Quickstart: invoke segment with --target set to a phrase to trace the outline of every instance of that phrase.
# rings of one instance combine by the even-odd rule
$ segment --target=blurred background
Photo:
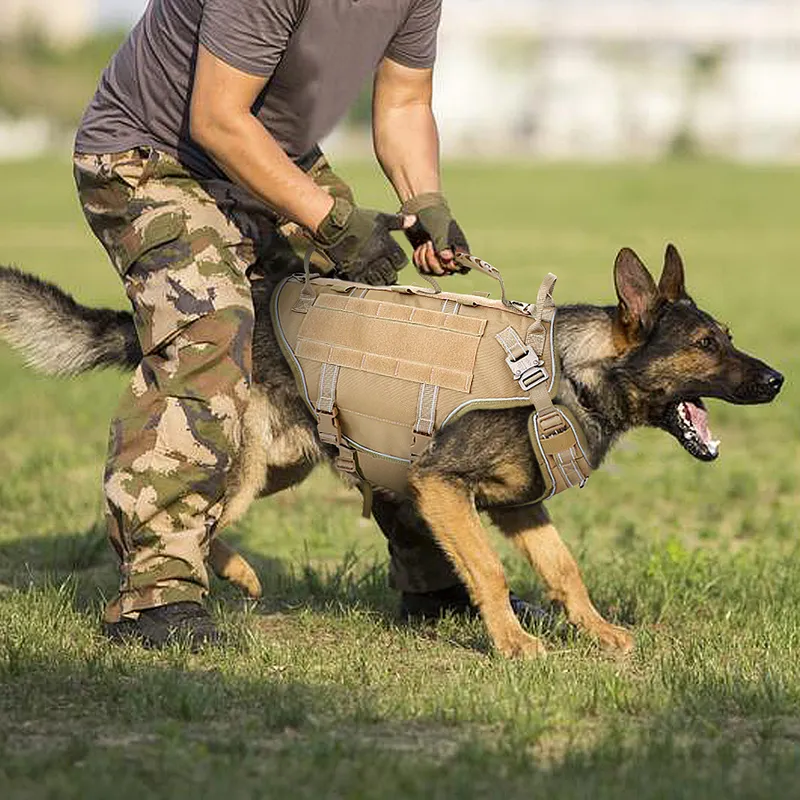
[[[502,269],[510,297],[533,301],[544,272],[558,274],[557,302],[614,302],[612,267],[620,246],[633,246],[657,276],[667,240],[677,244],[686,261],[689,290],[701,306],[732,327],[736,344],[784,372],[788,382],[774,405],[743,408],[709,400],[710,427],[723,444],[719,461],[701,464],[659,430],[639,430],[624,439],[578,497],[566,492],[548,504],[603,615],[634,627],[642,649],[632,660],[608,659],[571,638],[547,641],[555,653],[540,669],[479,658],[480,627],[449,624],[440,634],[401,632],[391,624],[397,599],[386,587],[386,546],[374,525],[358,523],[360,497],[322,469],[298,489],[257,504],[225,536],[255,564],[266,589],[266,603],[242,616],[232,594],[214,590],[238,648],[217,663],[105,650],[96,634],[101,598],[115,591],[118,572],[103,538],[102,473],[110,419],[127,376],[113,370],[60,381],[25,370],[20,356],[0,341],[0,797],[122,798],[170,794],[211,797],[224,779],[227,800],[292,793],[292,797],[530,797],[539,785],[558,797],[635,798],[796,797],[800,744],[800,380],[800,224],[800,0],[445,0],[435,98],[446,157],[445,188],[474,251]],[[74,130],[105,64],[145,5],[145,0],[0,0],[0,261],[55,282],[86,305],[128,306],[121,281],[84,221],[72,180],[69,154]],[[367,88],[348,121],[325,146],[362,205],[391,211],[397,204],[369,153]],[[529,568],[495,535],[515,591],[535,599],[543,596]],[[483,275],[448,278],[448,291],[495,290]],[[408,267],[400,282],[421,283]]]
[[[460,157],[526,156],[535,159],[592,161],[706,156],[757,162],[800,162],[800,2],[795,0],[444,0],[437,79],[436,102],[445,155]],[[3,0],[0,4],[0,158],[17,158],[68,147],[75,126],[108,57],[145,8],[146,0]],[[368,151],[369,94],[367,90],[346,124],[334,134],[328,148],[354,156]]]

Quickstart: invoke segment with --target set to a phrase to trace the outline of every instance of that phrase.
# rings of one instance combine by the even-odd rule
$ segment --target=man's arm
[[[191,135],[211,156],[231,179],[244,186],[282,215],[300,224],[311,232],[316,247],[326,254],[348,280],[384,284],[396,281],[396,273],[407,261],[404,251],[392,238],[391,231],[401,229],[413,219],[355,207],[347,198],[331,196],[293,163],[271,135],[251,112],[252,105],[265,85],[267,79],[243,72],[219,59],[201,45],[199,50],[190,113]]]
[[[432,69],[412,69],[386,58],[380,63],[375,77],[373,101],[373,136],[375,152],[383,170],[394,187],[401,202],[423,193],[440,192],[439,157],[439,138],[432,107]]]
[[[267,82],[265,78],[244,73],[220,60],[204,47],[199,47],[190,114],[191,137],[201,145],[232,179],[246,187],[279,213],[315,232],[332,207],[334,199],[292,162],[272,136],[252,114],[251,107]]]
[[[401,202],[413,205],[415,197],[441,193],[439,161],[439,136],[432,108],[432,82],[433,70],[407,67],[385,57],[376,71],[373,99],[373,136],[375,152],[383,171],[394,187]],[[458,269],[454,262],[452,249],[448,247],[435,248],[431,240],[415,247],[414,264],[423,271],[441,275]]]

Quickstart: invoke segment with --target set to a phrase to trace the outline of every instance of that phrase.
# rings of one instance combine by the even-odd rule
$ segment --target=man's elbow
[[[213,151],[215,142],[218,140],[218,125],[214,122],[213,115],[203,108],[202,104],[197,104],[193,103],[190,110],[189,123],[189,130],[192,140],[208,151]]]
[[[239,115],[229,110],[213,107],[199,103],[193,103],[190,110],[189,121],[189,130],[191,139],[212,155],[216,155],[220,150],[224,150],[227,142],[236,137],[240,131],[242,122]]]

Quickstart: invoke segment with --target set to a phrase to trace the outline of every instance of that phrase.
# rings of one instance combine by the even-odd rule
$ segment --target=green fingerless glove
[[[395,215],[357,207],[343,197],[336,197],[330,211],[320,224],[313,238],[316,246],[332,260],[342,276],[354,281],[375,284],[393,283],[396,278],[396,272],[407,263],[406,255],[400,246],[391,236],[391,231],[403,229],[403,215]]]
[[[431,192],[418,195],[405,201],[401,208],[402,213],[417,216],[417,222],[406,232],[409,240],[415,248],[427,241],[432,241],[435,251],[439,252],[446,250],[469,252],[469,246],[462,230],[453,217],[448,204],[443,194],[436,192]]]

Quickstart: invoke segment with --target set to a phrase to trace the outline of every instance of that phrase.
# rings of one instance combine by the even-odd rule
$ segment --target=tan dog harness
[[[282,280],[272,296],[272,321],[281,349],[294,374],[302,397],[317,420],[320,440],[338,447],[337,468],[371,487],[383,487],[405,494],[409,466],[426,451],[436,431],[472,410],[533,406],[528,432],[546,487],[538,502],[571,487],[584,485],[591,471],[582,431],[565,408],[552,404],[558,388],[558,369],[553,340],[554,306],[551,293],[557,278],[549,273],[541,285],[535,305],[508,301],[499,271],[479,258],[459,254],[460,266],[479,270],[501,282],[502,300],[443,292],[433,280],[434,291],[412,286],[377,287],[324,278],[310,278],[308,272]]]

